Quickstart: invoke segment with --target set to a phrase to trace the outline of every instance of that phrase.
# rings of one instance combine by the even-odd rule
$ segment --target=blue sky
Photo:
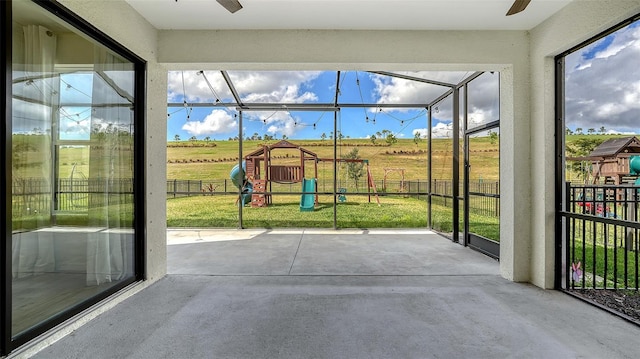
[[[640,70],[638,63],[640,56],[640,22],[635,22],[567,56],[565,68],[565,89],[566,126],[573,131],[579,128],[585,133],[592,129],[599,133],[602,128],[608,133],[640,134]]]
[[[375,107],[376,104],[412,104],[429,103],[447,91],[446,87],[432,85],[358,71],[343,71],[340,80],[340,103],[375,105],[367,108],[343,108],[338,114],[338,129],[344,137],[357,138],[367,138],[373,134],[386,130],[401,138],[413,138],[416,132],[426,137],[427,117],[425,108],[408,109]],[[234,108],[228,109],[221,106],[204,108],[189,106],[194,103],[215,103],[217,98],[222,103],[233,102],[231,94],[219,71],[205,71],[204,76],[196,71],[181,71],[169,73],[168,103],[188,103],[180,107],[169,107],[168,114],[167,140],[173,141],[177,134],[183,141],[194,136],[198,139],[210,138],[217,140],[225,140],[238,134],[237,113]],[[229,71],[230,76],[243,101],[249,103],[333,103],[335,95],[336,71]],[[266,134],[280,138],[284,135],[292,139],[320,139],[323,133],[329,138],[333,129],[334,112],[291,111],[284,109],[280,111],[257,112],[253,111],[243,111],[243,129],[245,137],[255,134],[262,136]],[[483,103],[475,108],[475,115],[482,123],[497,119],[497,84],[490,97],[485,91],[478,91],[478,104]],[[451,136],[451,101],[444,100],[435,116],[434,135],[440,137]],[[403,74],[457,84],[472,72],[404,72]],[[478,79],[477,82],[497,83],[497,74],[487,75],[487,79]]]

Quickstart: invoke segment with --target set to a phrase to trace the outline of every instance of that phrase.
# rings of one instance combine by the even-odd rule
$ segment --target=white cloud
[[[293,136],[298,129],[296,122],[298,122],[289,116],[288,118],[280,119],[271,122],[272,124],[267,128],[267,132],[273,135],[285,135],[289,137]]]
[[[258,72],[254,71],[238,71],[228,73],[231,79],[244,102],[289,102],[296,103],[316,100],[317,96],[313,93],[309,92],[301,92],[304,85],[310,83],[318,77],[321,73],[316,71],[262,71]]]
[[[230,71],[229,76],[243,102],[248,103],[301,103],[318,101],[318,96],[314,93],[305,89],[322,73],[315,71]],[[236,102],[220,72],[214,71],[205,71],[204,76],[196,71],[169,72],[168,83],[168,102],[182,101],[184,95],[187,102],[215,103],[217,96],[221,102]],[[299,128],[296,124],[297,120],[284,108],[280,111],[249,111],[244,113],[244,118],[249,121],[262,121],[268,133],[293,136]],[[184,125],[183,129],[194,135],[227,132],[233,129],[229,127],[229,119],[223,120],[217,117],[209,119],[209,117],[202,122],[190,122]],[[213,91],[209,88],[206,80],[211,84]]]
[[[190,134],[195,136],[215,134],[222,134],[237,131],[238,123],[230,114],[223,110],[215,109],[201,121],[187,121],[181,128]]]
[[[453,135],[453,124],[451,123],[446,123],[438,122],[432,129],[432,137],[435,138],[451,138]]]
[[[244,102],[270,103],[285,102],[297,103],[317,100],[317,95],[301,89],[319,76],[321,72],[311,71],[231,71],[229,75],[235,88]],[[168,74],[168,102],[182,101],[183,97],[189,102],[208,103],[215,103],[216,97],[222,102],[236,102],[225,80],[219,71],[204,71],[204,75],[196,71],[175,71]]]
[[[608,37],[566,57],[566,91],[565,104],[567,117],[566,125],[573,129],[580,127],[584,129],[604,127],[616,133],[640,132],[640,74],[637,70],[637,64],[640,57],[640,27],[636,26],[618,31]]]
[[[316,94],[309,92],[300,93],[299,85],[295,84],[284,86],[267,93],[250,93],[243,97],[243,102],[252,103],[300,103],[316,101],[318,98]]]
[[[184,97],[187,102],[206,103],[208,102],[215,103],[216,97],[208,85],[204,76],[198,74],[198,71],[170,71],[168,74],[168,102],[174,102],[181,101]],[[215,71],[205,71],[206,78],[211,84],[213,89],[223,102],[230,102],[232,95],[220,73]]]
[[[67,134],[75,134],[84,136],[88,136],[90,132],[90,117],[86,117],[86,118],[78,120],[72,119],[61,119],[59,123],[59,132]]]
[[[447,88],[439,86],[425,84],[420,82],[401,79],[400,78],[384,76],[372,74],[370,77],[375,86],[374,91],[374,95],[377,99],[376,103],[385,104],[396,104],[400,103],[409,104],[427,104],[447,91]]]
[[[374,74],[370,74],[370,79],[375,84],[374,95],[377,99],[377,103],[386,104],[401,103],[424,104],[428,104],[448,91],[449,87],[429,84],[422,82]],[[457,84],[473,73],[470,72],[447,72],[445,71],[433,72],[424,71],[418,72],[399,71],[393,73],[417,78],[426,79],[452,84]]]
[[[634,132],[621,132],[614,130],[608,130],[607,129],[606,134],[613,135],[636,135],[636,133]]]
[[[412,132],[412,133],[415,137],[416,133],[419,133],[420,138],[428,138],[428,134],[429,130],[426,128],[421,128],[419,129],[414,129]]]
[[[498,118],[494,112],[489,109],[472,108],[470,113],[469,113],[467,118],[468,120],[468,128],[472,128],[480,125],[488,123]]]

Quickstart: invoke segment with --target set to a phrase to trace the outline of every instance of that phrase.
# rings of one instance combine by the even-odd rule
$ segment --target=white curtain
[[[126,243],[131,237],[122,233],[107,231],[96,233],[91,233],[88,238],[87,247],[87,285],[98,285],[110,282],[124,278],[128,268],[126,268],[127,261],[125,260],[128,256],[127,247]]]
[[[123,91],[112,77],[117,74],[130,72],[129,65],[103,48],[96,46],[94,53],[94,74],[92,100],[94,108],[91,121],[91,143],[89,181],[96,184],[100,191],[90,196],[89,207],[89,216],[97,222],[93,224],[108,230],[89,235],[87,246],[87,285],[97,285],[124,278],[128,271],[128,244],[132,237],[120,229],[122,212],[119,207],[123,204],[117,180],[124,176],[121,172],[123,157],[123,147],[119,135],[123,113]],[[125,111],[129,111],[129,107],[124,107]]]
[[[50,136],[45,133],[51,129],[52,118],[57,106],[57,100],[58,80],[54,73],[55,58],[57,42],[56,35],[45,27],[37,25],[28,25],[23,27],[24,37],[24,66],[23,73],[29,80],[24,82],[25,89],[20,93],[30,101],[14,101],[14,113],[25,114],[31,114],[31,118],[25,119],[20,116],[14,117],[14,129],[32,129],[41,131],[40,138],[47,143],[38,143],[39,150],[33,150],[34,145],[26,142],[21,144],[17,138],[14,142],[14,149],[22,147],[22,151],[13,155],[25,156],[21,162],[36,164],[40,169],[40,173],[37,177],[33,177],[33,172],[27,174],[25,168],[13,168],[13,180],[21,180],[39,184],[37,196],[52,196],[51,183],[51,168],[52,158]],[[50,234],[35,231],[13,235],[12,250],[12,278],[18,278],[55,271],[54,246],[53,239]],[[25,215],[36,217],[37,226],[47,226],[50,219],[50,212],[41,210],[37,214],[32,208],[24,208],[25,213],[20,213],[18,217]],[[31,123],[24,123],[30,119]],[[17,68],[16,73],[21,69]]]

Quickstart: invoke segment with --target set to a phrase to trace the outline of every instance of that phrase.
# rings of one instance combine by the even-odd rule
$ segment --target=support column
[[[531,197],[530,144],[530,92],[528,63],[508,67],[500,71],[500,173],[501,185],[500,202],[501,206],[500,217],[500,270],[503,277],[512,281],[523,282],[530,280],[531,252]]]

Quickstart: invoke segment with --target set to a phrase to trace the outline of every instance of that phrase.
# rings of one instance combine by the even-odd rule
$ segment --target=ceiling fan
[[[507,16],[513,15],[521,12],[526,9],[526,8],[532,0],[515,0],[511,7],[508,11],[506,15]],[[231,13],[234,13],[243,8],[243,7],[238,0],[215,0]]]
[[[523,11],[529,4],[531,0],[515,0],[513,4],[506,14],[506,16],[508,16],[516,14]]]
[[[243,7],[238,0],[216,0],[216,1],[231,13],[234,13],[243,8]]]
[[[243,7],[238,0],[215,0],[231,13],[234,13],[243,8]],[[179,0],[175,0],[176,3]]]

